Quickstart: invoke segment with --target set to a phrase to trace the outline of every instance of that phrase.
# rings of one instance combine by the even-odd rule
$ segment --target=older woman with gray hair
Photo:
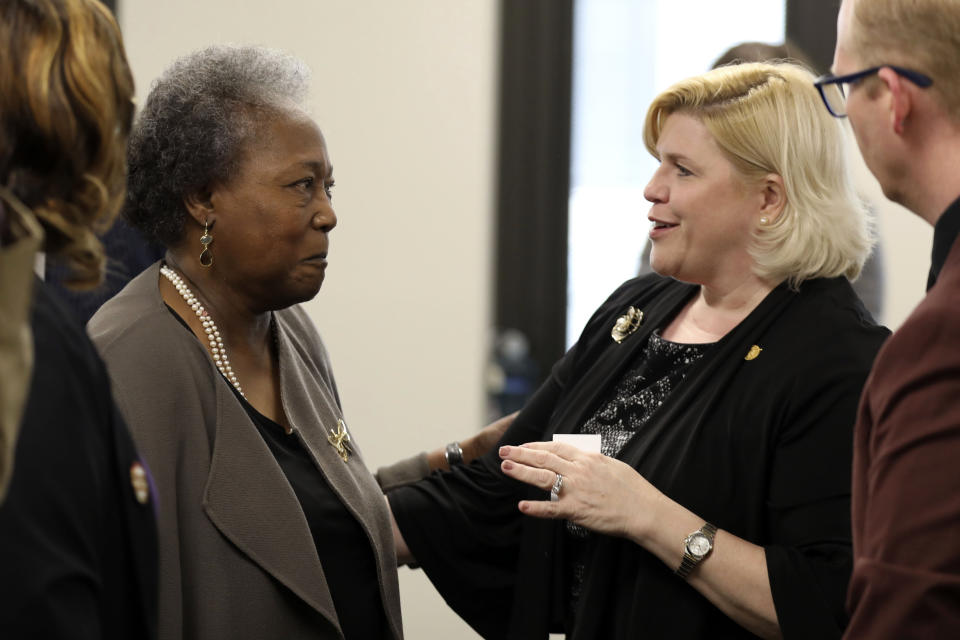
[[[395,556],[388,511],[345,418],[327,354],[317,331],[299,304],[316,296],[325,277],[330,233],[338,222],[331,201],[333,168],[322,132],[302,106],[309,74],[302,64],[278,52],[256,48],[213,47],[178,60],[154,85],[131,136],[125,218],[168,248],[165,258],[142,273],[93,317],[88,329],[108,366],[118,404],[153,471],[159,493],[160,589],[159,638],[168,640],[180,638],[401,638],[402,634]]]

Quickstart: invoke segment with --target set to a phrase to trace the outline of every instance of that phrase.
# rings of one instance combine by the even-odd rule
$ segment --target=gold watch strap
[[[709,522],[705,522],[703,526],[697,531],[689,535],[699,533],[703,534],[709,541],[711,545],[711,549],[708,553],[701,557],[695,557],[688,551],[686,541],[690,536],[684,539],[684,554],[681,563],[675,571],[675,575],[685,579],[691,572],[712,550],[717,527]]]

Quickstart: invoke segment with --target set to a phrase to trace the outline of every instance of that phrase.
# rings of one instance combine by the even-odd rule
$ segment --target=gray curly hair
[[[131,134],[128,149],[128,176],[127,193],[122,213],[126,219],[150,237],[169,247],[181,239],[188,213],[184,203],[184,197],[216,184],[225,184],[236,176],[247,144],[256,133],[265,116],[302,103],[308,91],[309,71],[302,62],[279,51],[258,47],[217,45],[198,51],[175,61],[154,84]]]

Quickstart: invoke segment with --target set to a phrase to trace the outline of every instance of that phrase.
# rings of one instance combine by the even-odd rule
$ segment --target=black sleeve
[[[105,436],[107,416],[92,397],[85,397],[73,384],[65,387],[60,371],[63,361],[53,365],[38,358],[18,440],[9,495],[0,511],[0,565],[3,575],[0,584],[0,638],[102,638],[101,610],[98,594],[101,587],[100,545],[105,533],[101,527],[106,518],[102,498],[112,466],[108,457],[109,441]],[[90,371],[74,371],[79,378]]]
[[[562,388],[561,380],[568,356],[554,367],[554,372],[531,399],[504,434],[499,444],[483,457],[447,472],[436,472],[419,482],[393,490],[388,495],[391,508],[406,542],[418,563],[450,606],[484,638],[502,637],[510,614],[521,533],[521,515],[516,505],[525,486],[507,477],[500,471],[499,446],[542,440],[551,414]]]
[[[155,537],[152,505],[137,505],[130,483],[130,464],[137,456],[120,416],[112,402],[106,370],[83,331],[60,305],[53,305],[41,291],[33,318],[35,361],[28,398],[15,451],[13,472],[8,496],[0,507],[0,638],[69,638],[78,640],[133,637],[155,638]],[[152,572],[139,573],[139,550]],[[129,529],[139,534],[135,540],[126,535]]]
[[[847,341],[847,347],[822,357],[815,368],[797,380],[788,400],[782,427],[776,442],[768,487],[767,526],[771,543],[765,547],[771,591],[784,638],[840,638],[848,620],[844,608],[845,594],[852,568],[850,509],[850,491],[853,429],[860,393],[881,338],[874,331],[871,336],[855,334],[833,336],[838,341]]]
[[[531,488],[504,475],[500,469],[499,447],[543,440],[552,432],[551,417],[565,393],[577,379],[576,374],[603,344],[610,340],[611,314],[617,313],[642,290],[649,290],[652,285],[662,288],[668,281],[658,276],[649,276],[644,279],[634,279],[619,287],[593,315],[577,343],[554,366],[548,379],[537,391],[491,451],[468,465],[459,466],[448,472],[437,472],[414,484],[388,492],[389,503],[405,541],[419,564],[449,605],[484,638],[504,638],[511,614],[522,533],[522,516],[518,509],[518,500],[530,497]]]

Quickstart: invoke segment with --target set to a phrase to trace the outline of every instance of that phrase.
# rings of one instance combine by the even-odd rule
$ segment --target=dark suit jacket
[[[846,637],[876,640],[887,638],[960,638],[960,242],[955,241],[937,280],[922,302],[881,350],[864,392],[856,428],[853,479],[853,524],[855,563],[848,599],[852,619]]]
[[[332,639],[341,637],[336,611],[308,523],[286,477],[244,409],[214,365],[205,348],[167,309],[158,291],[159,262],[135,278],[92,318],[87,328],[108,366],[119,407],[152,469],[160,492],[160,562],[159,637],[164,640],[237,638]],[[345,463],[327,441],[326,434],[343,415],[326,351],[313,324],[300,307],[275,312],[283,404],[291,425],[333,490],[367,533],[379,571],[381,597],[393,639],[402,637],[396,558],[389,516],[382,494],[353,441],[355,454]]]
[[[38,280],[31,321],[34,338],[35,365],[15,457],[10,493],[0,509],[0,639],[103,639],[156,638],[156,566],[155,495],[150,491],[143,503],[135,496],[130,469],[141,461],[111,398],[108,375],[92,344],[66,308],[58,303]]]

